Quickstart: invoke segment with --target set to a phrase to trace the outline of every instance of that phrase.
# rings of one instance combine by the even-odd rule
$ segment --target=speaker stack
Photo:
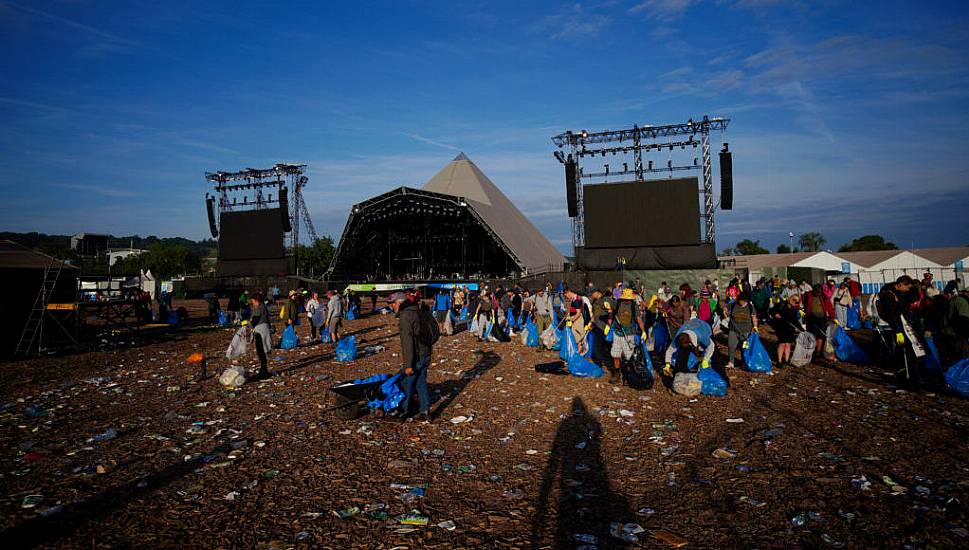
[[[568,215],[573,218],[578,216],[577,197],[577,163],[570,157],[565,163],[567,202]]]
[[[215,211],[215,197],[208,196],[208,193],[206,196],[206,201],[208,220],[212,237],[213,238],[218,238],[218,229],[216,224]]]
[[[720,203],[722,210],[731,210],[733,201],[732,161],[732,155],[728,148],[728,144],[724,143],[723,148],[719,154],[720,160],[721,199]]]
[[[288,199],[288,189],[285,187],[281,187],[279,191],[279,198],[280,214],[282,218],[283,232],[290,232],[292,228],[289,212]]]

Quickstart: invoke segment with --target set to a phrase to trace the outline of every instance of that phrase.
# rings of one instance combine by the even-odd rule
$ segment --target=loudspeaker
[[[566,185],[567,197],[567,202],[568,216],[573,218],[578,216],[577,195],[577,165],[575,161],[570,159],[565,164]]]
[[[288,189],[285,187],[281,187],[279,191],[279,200],[280,212],[282,219],[283,231],[288,232],[292,231],[292,227],[289,213],[288,196]]]
[[[732,167],[732,154],[726,150],[726,144],[724,150],[719,153],[720,159],[721,200],[720,202],[722,210],[732,210],[733,194]]]
[[[218,230],[216,224],[215,212],[214,209],[215,197],[210,197],[206,196],[206,206],[211,235],[213,239],[218,237]]]

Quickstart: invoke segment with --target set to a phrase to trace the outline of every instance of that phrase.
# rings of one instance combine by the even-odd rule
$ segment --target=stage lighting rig
[[[683,170],[702,170],[704,205],[703,213],[706,242],[712,243],[715,235],[712,167],[709,138],[710,132],[716,130],[725,131],[730,121],[724,118],[704,116],[700,121],[689,119],[686,123],[654,126],[649,124],[620,130],[593,132],[583,129],[578,132],[567,131],[551,138],[558,149],[552,153],[559,162],[566,165],[568,174],[570,163],[574,163],[576,184],[575,189],[577,206],[573,218],[573,246],[584,246],[585,239],[582,184],[583,178],[590,183],[600,183],[607,176],[632,174],[635,181],[644,181],[647,173],[670,173]],[[581,167],[582,159],[598,154],[603,157],[607,154],[633,154],[633,167],[631,171],[625,163],[622,172],[608,171],[586,173]],[[695,148],[700,145],[702,162],[698,164],[695,154],[692,163],[680,165],[673,162],[672,152],[677,145],[683,151],[688,146]],[[653,169],[653,160],[648,160],[648,168],[644,168],[643,154],[652,151],[657,152],[668,150],[670,155],[665,168]],[[686,136],[686,140],[672,141],[673,136]]]

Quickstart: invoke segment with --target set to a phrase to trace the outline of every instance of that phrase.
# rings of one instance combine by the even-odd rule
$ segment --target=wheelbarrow
[[[328,389],[331,405],[323,411],[332,411],[340,420],[353,420],[369,412],[380,414],[392,413],[397,407],[402,399],[403,395],[398,383],[399,375],[380,374],[364,379],[340,383]]]

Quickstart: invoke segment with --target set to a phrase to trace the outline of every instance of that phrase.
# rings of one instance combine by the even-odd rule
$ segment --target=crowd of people
[[[496,339],[494,332],[514,334],[533,321],[540,334],[555,325],[569,327],[580,352],[611,373],[610,382],[621,383],[623,375],[622,363],[630,358],[637,344],[660,333],[668,335],[669,346],[651,350],[664,359],[662,370],[668,376],[687,367],[672,365],[672,359],[681,348],[691,351],[703,369],[709,367],[715,348],[713,341],[724,340],[727,352],[724,368],[731,369],[742,360],[749,336],[769,329],[778,343],[772,361],[774,367],[790,366],[797,337],[804,331],[813,335],[812,360],[824,362],[834,359],[824,351],[833,326],[849,331],[865,326],[875,331],[879,359],[894,367],[900,382],[917,388],[923,382],[925,355],[937,345],[938,361],[948,366],[969,355],[969,293],[953,279],[940,292],[927,272],[921,281],[903,275],[863,303],[861,285],[851,277],[814,284],[777,277],[763,278],[753,284],[736,277],[723,289],[708,279],[697,290],[684,282],[675,291],[664,281],[654,291],[645,287],[639,279],[598,289],[591,283],[580,289],[547,283],[532,292],[519,286],[491,289],[485,286],[480,293],[461,289],[452,296],[443,290],[435,298],[435,314],[440,322],[446,310],[459,319],[462,310],[468,312],[479,339]],[[698,329],[697,320],[709,326],[709,338],[705,329]]]
[[[609,372],[613,385],[625,382],[625,366],[641,342],[647,342],[665,377],[712,367],[718,341],[726,345],[726,359],[719,364],[729,370],[742,361],[749,336],[770,331],[778,344],[771,360],[775,368],[790,365],[793,349],[800,333],[809,332],[816,341],[811,360],[822,362],[832,359],[823,352],[832,326],[851,330],[863,325],[874,330],[881,360],[893,366],[901,382],[917,387],[923,382],[925,354],[936,351],[927,341],[933,338],[941,364],[950,365],[969,355],[969,292],[952,280],[941,292],[928,276],[919,281],[905,275],[884,286],[877,295],[863,296],[858,282],[848,277],[838,284],[834,279],[814,284],[773,277],[751,283],[736,277],[722,290],[716,282],[706,281],[696,289],[685,282],[675,289],[664,282],[652,291],[638,279],[602,287],[589,284],[580,289],[548,282],[532,290],[522,287],[459,286],[423,295],[417,290],[390,294],[384,312],[397,314],[400,331],[402,387],[407,395],[402,416],[410,416],[411,395],[419,397],[416,417],[428,419],[427,370],[435,341],[461,322],[480,340],[507,341],[532,326],[541,334],[570,330],[578,352]],[[355,292],[291,290],[285,299],[273,298],[281,305],[278,317],[281,328],[309,323],[311,339],[338,343],[347,312],[360,310],[361,296]],[[245,326],[260,362],[258,377],[269,376],[267,354],[273,347],[274,324],[263,292],[242,293],[228,301],[228,322]],[[551,350],[554,339],[539,338],[538,347]],[[370,291],[370,310],[377,311],[378,296]]]

